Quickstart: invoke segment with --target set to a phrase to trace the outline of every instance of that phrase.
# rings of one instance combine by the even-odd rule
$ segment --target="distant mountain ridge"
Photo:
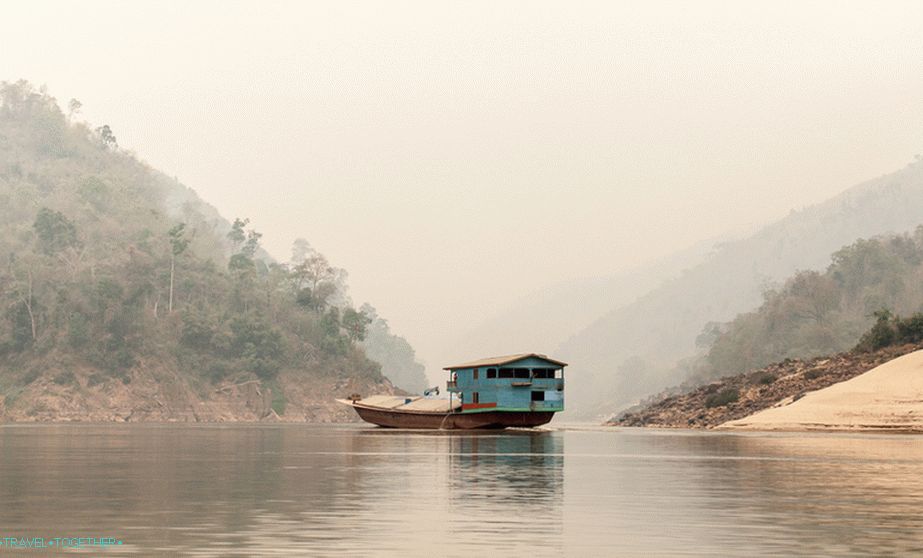
[[[680,274],[682,270],[697,264],[721,244],[740,237],[743,233],[734,233],[702,241],[651,263],[605,277],[590,277],[566,281],[529,293],[475,326],[463,336],[461,346],[477,348],[477,354],[501,354],[538,350],[551,352],[565,341],[594,322],[599,316],[599,308],[613,308],[629,303],[658,285]]]
[[[822,203],[797,211],[743,239],[726,243],[698,264],[633,301],[609,311],[561,345],[556,354],[572,363],[569,408],[595,414],[612,412],[635,403],[639,399],[682,381],[686,373],[682,361],[697,353],[696,340],[708,322],[725,322],[759,305],[764,290],[800,270],[825,268],[832,252],[860,238],[911,230],[923,221],[923,162],[917,161],[898,171],[860,184]]]

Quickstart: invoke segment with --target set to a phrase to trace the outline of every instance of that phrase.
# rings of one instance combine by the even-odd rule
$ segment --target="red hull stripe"
[[[462,404],[462,410],[474,409],[493,408],[497,406],[497,402],[491,403],[469,404]]]

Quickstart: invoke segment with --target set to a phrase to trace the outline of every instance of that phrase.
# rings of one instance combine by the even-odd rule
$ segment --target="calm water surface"
[[[117,425],[0,426],[0,537],[117,536],[125,544],[105,550],[104,555],[248,556],[252,555],[365,556],[511,556],[768,555],[850,555],[923,553],[923,437],[903,436],[726,434],[559,427],[542,432],[446,433],[394,431],[358,426],[239,425],[225,426]]]

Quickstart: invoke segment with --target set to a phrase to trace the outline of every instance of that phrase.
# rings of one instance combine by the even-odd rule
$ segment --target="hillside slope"
[[[878,366],[854,378],[808,394],[796,401],[786,402],[745,417],[722,424],[719,428],[739,430],[826,430],[923,432],[923,351],[915,351]]]
[[[569,383],[570,408],[593,414],[602,414],[632,405],[645,396],[682,381],[690,371],[682,362],[703,349],[696,342],[708,322],[725,322],[760,304],[764,290],[790,276],[797,270],[824,268],[832,252],[858,238],[911,230],[923,221],[923,162],[917,161],[902,170],[856,186],[825,202],[791,214],[742,240],[726,243],[702,262],[630,303],[612,310],[562,344],[555,355],[574,364],[570,376],[580,378]]]
[[[701,381],[737,373],[788,358],[804,358],[844,351],[855,346],[876,315],[881,320],[880,327],[886,327],[894,314],[908,316],[923,308],[923,227],[918,227],[913,234],[891,235],[859,240],[835,252],[826,271],[800,271],[778,288],[766,291],[762,305],[753,311],[741,314],[729,323],[712,325],[710,338],[714,338],[706,354],[692,365],[692,381]],[[899,321],[903,332],[917,329],[916,323]]]
[[[792,359],[770,365],[758,370],[721,379],[686,393],[678,394],[664,393],[640,408],[628,411],[611,420],[608,424],[618,426],[669,428],[714,428],[727,422],[744,418],[783,402],[798,400],[807,394],[854,378],[884,363],[920,349],[923,345],[916,343],[883,348],[872,352],[849,352],[806,360]]]
[[[359,344],[366,336],[369,318],[349,306],[342,274],[321,255],[306,247],[289,265],[275,262],[260,249],[260,235],[242,218],[229,223],[184,185],[150,168],[122,149],[108,126],[93,128],[64,115],[53,98],[24,82],[0,85],[0,404],[0,420],[248,420],[265,419],[326,421],[352,418],[345,410],[336,408],[332,398],[355,392],[395,391],[378,364],[368,359]]]

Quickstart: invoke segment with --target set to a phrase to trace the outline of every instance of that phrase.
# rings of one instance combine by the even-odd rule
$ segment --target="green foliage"
[[[896,338],[902,342],[907,343],[918,343],[923,341],[923,313],[917,313],[905,319],[898,319],[895,324],[896,330]]]
[[[876,320],[875,324],[861,337],[855,348],[858,352],[871,352],[888,346],[912,343],[920,343],[923,339],[923,313],[916,313],[907,318],[896,317],[890,310],[884,309],[873,313]]]
[[[185,345],[194,349],[209,350],[213,348],[212,341],[216,334],[216,330],[214,326],[203,313],[199,312],[194,309],[190,309],[182,315],[182,333],[181,340]]]
[[[336,287],[333,283],[327,282],[323,282],[316,285],[316,286],[311,293],[311,299],[314,310],[321,311],[329,304],[329,302],[332,296],[336,294]]]
[[[777,378],[772,374],[767,373],[760,375],[757,379],[757,383],[761,385],[770,385],[775,382]]]
[[[253,259],[246,254],[243,253],[233,254],[229,261],[228,268],[234,274],[241,278],[248,274],[254,273],[256,268]]]
[[[105,211],[109,205],[111,193],[110,188],[99,178],[94,176],[87,179],[78,187],[77,194],[80,200],[91,207],[98,212]]]
[[[240,248],[238,247],[243,244],[246,239],[245,227],[249,224],[249,219],[235,218],[230,230],[226,236],[235,250]]]
[[[103,278],[98,281],[96,285],[96,299],[99,311],[103,314],[112,307],[119,305],[124,293],[124,289],[115,279],[107,278]]]
[[[305,287],[300,289],[297,293],[296,298],[296,303],[301,307],[306,309],[310,309],[315,307],[313,298],[312,293],[310,288]]]
[[[68,342],[71,347],[78,348],[86,346],[90,341],[90,324],[87,318],[80,311],[75,311],[70,314],[68,321]]]
[[[171,228],[168,232],[172,255],[177,256],[183,253],[187,248],[191,240],[185,237],[186,223],[179,223]]]
[[[31,324],[32,318],[29,312],[28,306],[22,302],[15,302],[7,312],[7,317],[10,322],[11,338],[10,348],[14,351],[22,351],[29,347],[33,344],[32,328]]]
[[[858,241],[835,252],[826,272],[804,271],[798,273],[778,289],[766,291],[762,305],[755,311],[740,315],[731,322],[718,327],[711,323],[700,339],[711,343],[705,356],[696,367],[694,377],[704,380],[740,373],[789,358],[806,358],[845,351],[855,346],[860,350],[873,350],[906,339],[923,339],[923,321],[910,323],[894,319],[890,312],[878,311],[884,307],[913,312],[923,307],[923,289],[918,279],[923,272],[923,227],[913,235],[899,235]],[[869,330],[871,318],[876,320]]]
[[[706,398],[705,405],[706,408],[722,407],[739,400],[739,393],[737,389],[729,388],[731,389],[726,389],[716,394],[711,395]]]
[[[34,222],[33,227],[36,233],[40,250],[44,253],[51,255],[70,247],[78,246],[76,226],[60,212],[43,207],[39,210]]]
[[[103,125],[95,130],[97,136],[101,145],[108,149],[117,149],[118,147],[117,141],[109,125]]]
[[[872,328],[861,337],[856,349],[860,351],[873,351],[894,344],[896,337],[896,333],[893,321],[894,317],[890,310],[882,309],[874,313],[876,321]]]
[[[71,371],[63,371],[53,377],[53,383],[60,385],[71,385],[76,384],[76,378],[75,374]]]
[[[283,338],[281,333],[261,319],[250,316],[241,316],[231,320],[230,327],[233,334],[232,354],[243,362],[245,367],[261,378],[274,378],[284,363],[283,356],[285,352]]]
[[[321,326],[324,333],[327,337],[334,338],[338,337],[339,335],[341,323],[340,322],[340,316],[339,309],[335,307],[329,309],[327,313],[321,318]]]
[[[87,386],[91,387],[105,383],[108,379],[106,375],[97,372],[90,375],[87,379]]]
[[[261,235],[242,217],[229,224],[187,188],[122,152],[110,127],[69,122],[52,97],[22,82],[0,84],[0,252],[0,381],[7,370],[87,370],[87,385],[92,387],[118,379],[128,384],[141,362],[151,369],[164,364],[195,376],[199,384],[260,378],[270,383],[284,369],[300,374],[330,374],[381,380],[380,367],[366,358],[359,344],[370,334],[370,318],[353,308],[346,293],[345,272],[334,267],[305,241],[297,241],[291,265],[273,263],[260,248]],[[282,389],[274,389],[273,408],[281,415],[286,404]],[[72,385],[70,376],[58,374],[52,380]],[[395,336],[388,343],[407,343]]]
[[[277,415],[281,416],[285,413],[287,402],[284,392],[278,381],[272,380],[267,383],[267,387],[271,390],[272,399],[271,400],[271,408]]]
[[[202,366],[206,371],[206,375],[209,380],[216,383],[225,379],[230,375],[232,371],[225,361],[215,359]]]
[[[25,386],[30,384],[39,378],[42,375],[38,369],[33,369],[23,375],[20,381],[21,385]]]
[[[342,321],[342,325],[351,341],[356,342],[363,341],[366,337],[368,325],[371,323],[371,319],[363,313],[350,308],[344,310]]]

